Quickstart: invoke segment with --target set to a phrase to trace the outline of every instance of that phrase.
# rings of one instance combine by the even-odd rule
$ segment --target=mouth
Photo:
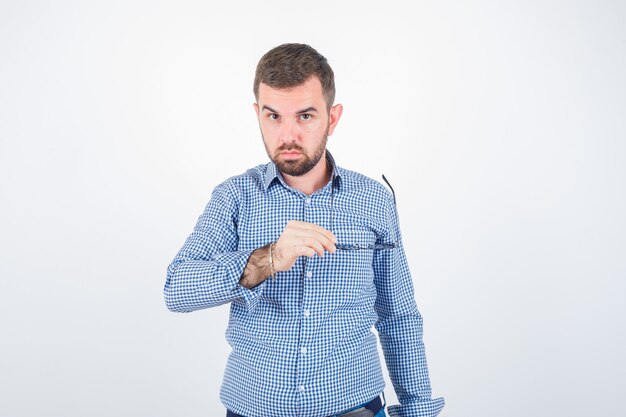
[[[295,159],[301,156],[301,152],[293,150],[286,150],[280,152],[280,156],[281,156],[286,159]]]

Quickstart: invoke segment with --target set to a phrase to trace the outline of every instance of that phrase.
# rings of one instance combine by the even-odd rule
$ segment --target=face
[[[265,146],[268,155],[282,173],[293,176],[302,176],[312,171],[323,163],[328,135],[331,135],[341,115],[342,109],[341,105],[335,105],[329,111],[324,99],[321,83],[317,77],[312,77],[303,84],[289,89],[275,89],[260,83],[257,103],[254,104]]]

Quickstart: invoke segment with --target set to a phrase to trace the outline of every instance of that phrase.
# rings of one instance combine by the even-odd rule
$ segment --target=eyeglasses
[[[395,248],[398,246],[397,242],[392,242],[390,243],[368,244],[367,245],[353,244],[335,244],[336,249],[340,251],[347,251],[370,250],[376,251],[379,250],[390,250]],[[331,213],[330,222],[331,230],[334,230],[333,224],[334,202],[334,194],[335,182],[333,177],[331,188],[331,203],[330,207]],[[394,201],[394,206],[396,203],[395,192],[393,188],[388,181],[384,175],[381,176],[385,182],[389,187],[391,189]]]
[[[371,250],[382,250],[393,249],[397,247],[397,243],[383,243],[381,244],[374,244],[362,245],[356,244],[352,245],[346,244],[336,244],[335,246],[337,250],[344,251]]]

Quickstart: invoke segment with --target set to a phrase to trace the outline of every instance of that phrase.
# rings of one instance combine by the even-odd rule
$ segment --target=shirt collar
[[[267,190],[274,180],[278,179],[283,185],[287,186],[284,182],[283,178],[276,165],[272,162],[267,164],[267,167],[264,180],[264,189]],[[335,187],[339,187],[342,172],[341,168],[337,166],[333,156],[327,149],[326,151],[326,156],[327,160],[331,167],[332,171],[331,178],[333,183]]]

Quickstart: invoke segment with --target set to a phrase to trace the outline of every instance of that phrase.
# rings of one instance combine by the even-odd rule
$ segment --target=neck
[[[306,195],[310,195],[312,194],[326,185],[330,179],[331,171],[331,167],[324,155],[311,171],[301,176],[293,176],[281,173],[286,184],[295,189],[300,191]]]

